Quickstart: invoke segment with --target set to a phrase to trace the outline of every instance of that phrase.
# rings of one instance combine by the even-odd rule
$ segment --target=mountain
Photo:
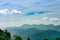
[[[31,25],[29,24],[25,24],[19,27],[7,27],[7,29],[24,29],[35,28],[39,30],[49,30],[49,29],[53,30],[60,31],[60,25],[55,25],[51,24],[49,25],[39,24],[35,24]]]
[[[60,37],[60,26],[58,24],[57,26],[51,25],[42,25],[44,24],[36,25],[26,25],[28,24],[24,25],[20,27],[15,27],[5,28],[12,34],[17,34],[22,36],[23,40],[26,40],[28,36],[29,38],[30,36],[31,40],[42,40],[44,38],[49,38],[51,40],[55,39],[56,37]]]
[[[24,29],[33,28],[37,28],[39,30],[49,30],[49,29],[53,30],[60,31],[60,25],[56,25],[50,24],[50,25],[38,24],[28,25],[30,24],[25,24],[21,26],[20,29]]]
[[[28,36],[29,38],[30,36],[31,40],[42,40],[44,38],[48,38],[52,40],[57,37],[60,37],[60,32],[53,30],[44,30],[46,31],[42,30],[38,30],[35,28],[32,28],[28,29],[15,29],[7,30],[12,34],[17,34],[22,36],[23,40],[26,40]]]

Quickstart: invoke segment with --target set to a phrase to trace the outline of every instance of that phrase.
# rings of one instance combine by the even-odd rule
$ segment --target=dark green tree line
[[[22,40],[22,37],[18,35],[14,35],[12,39],[11,36],[11,34],[6,30],[4,31],[0,29],[0,40]],[[49,40],[49,38],[43,38],[43,40]],[[56,37],[55,40],[60,40],[60,38]],[[26,40],[31,40],[29,36]]]

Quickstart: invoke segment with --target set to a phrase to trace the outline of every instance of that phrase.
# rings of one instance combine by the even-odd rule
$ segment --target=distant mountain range
[[[26,40],[27,37],[30,37],[31,39],[32,40],[42,40],[44,38],[50,38],[48,39],[53,40],[57,37],[60,37],[60,25],[57,25],[55,26],[51,24],[52,25],[45,25],[41,24],[37,25],[32,25],[24,24],[23,26],[19,27],[10,27],[6,28],[9,32],[13,34],[17,34],[22,36],[23,40]]]
[[[39,30],[53,30],[60,31],[60,25],[54,25],[52,24],[48,25],[40,24],[35,24],[31,25],[29,24],[25,24],[19,27],[8,27],[5,29],[24,29],[35,28]]]

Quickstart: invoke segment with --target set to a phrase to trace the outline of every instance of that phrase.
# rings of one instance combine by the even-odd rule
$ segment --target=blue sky
[[[60,0],[0,0],[0,27],[7,27],[7,26],[9,27],[12,26],[10,27],[15,26],[20,26],[24,24],[42,24],[40,23],[45,24],[56,24],[54,25],[59,24],[60,26]]]

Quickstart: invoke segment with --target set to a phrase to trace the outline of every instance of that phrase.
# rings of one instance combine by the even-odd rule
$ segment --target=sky
[[[0,28],[8,27],[12,27],[17,26],[18,27],[24,24],[49,24],[60,25],[60,0],[0,0]]]

